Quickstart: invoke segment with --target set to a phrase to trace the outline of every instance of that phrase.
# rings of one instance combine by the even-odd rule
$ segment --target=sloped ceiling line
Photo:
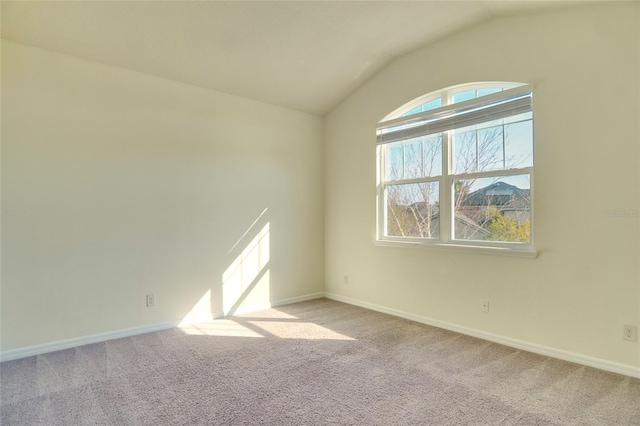
[[[128,1],[1,1],[2,38],[102,63],[145,73],[322,116],[329,112],[359,86],[395,58],[443,37],[499,15],[559,6],[561,2],[427,1],[418,2],[318,1],[283,2],[275,1],[250,2],[196,1],[145,2]]]

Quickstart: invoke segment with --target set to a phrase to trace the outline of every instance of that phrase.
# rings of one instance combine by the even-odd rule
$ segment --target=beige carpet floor
[[[0,364],[1,425],[415,425],[640,425],[640,380],[538,355],[326,299],[321,299],[190,326],[89,345]]]

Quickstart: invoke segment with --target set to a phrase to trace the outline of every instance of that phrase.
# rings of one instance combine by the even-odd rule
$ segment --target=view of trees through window
[[[529,243],[531,239],[531,171],[533,164],[532,112],[531,111],[444,132],[384,144],[382,153],[385,221],[385,236],[392,237],[433,239],[441,239],[441,214],[449,216],[447,228],[453,240],[464,240]],[[464,101],[489,94],[499,92],[501,88],[469,90],[445,97],[451,103]],[[439,97],[411,110],[407,114],[425,112],[425,107],[438,108],[442,103]]]

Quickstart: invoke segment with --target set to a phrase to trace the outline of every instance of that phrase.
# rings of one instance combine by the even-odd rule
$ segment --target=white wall
[[[3,351],[115,330],[182,319],[205,294],[210,294],[210,313],[226,311],[222,298],[232,296],[238,285],[253,286],[243,300],[245,308],[323,291],[323,199],[322,118],[17,44],[2,41],[2,279],[1,333]],[[268,222],[270,241],[263,241],[262,263],[258,264],[254,252],[245,252],[243,276],[227,269]],[[145,294],[156,293],[158,306],[145,308]]]
[[[326,291],[333,295],[471,329],[636,368],[640,366],[640,343],[622,341],[622,324],[640,325],[639,217],[605,217],[605,209],[640,209],[639,141],[640,19],[638,3],[618,3],[496,19],[397,59],[348,98],[325,119],[325,262]],[[375,129],[377,121],[406,102],[422,94],[460,83],[497,80],[534,83],[535,181],[535,243],[540,256],[535,260],[484,255],[375,246]],[[480,299],[490,299],[491,313],[480,313]],[[342,284],[342,274],[350,274],[350,285]]]

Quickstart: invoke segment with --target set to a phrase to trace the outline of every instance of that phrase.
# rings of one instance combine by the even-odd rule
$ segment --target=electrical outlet
[[[632,341],[634,342],[637,341],[637,326],[628,325],[624,325],[623,328],[623,340]]]
[[[147,294],[146,297],[146,306],[149,307],[154,307],[156,304],[156,299],[155,294]]]
[[[350,281],[349,276],[350,275],[344,275],[343,278],[343,283],[344,285],[348,285]]]
[[[482,312],[487,313],[489,312],[489,300],[481,300],[481,308]]]

